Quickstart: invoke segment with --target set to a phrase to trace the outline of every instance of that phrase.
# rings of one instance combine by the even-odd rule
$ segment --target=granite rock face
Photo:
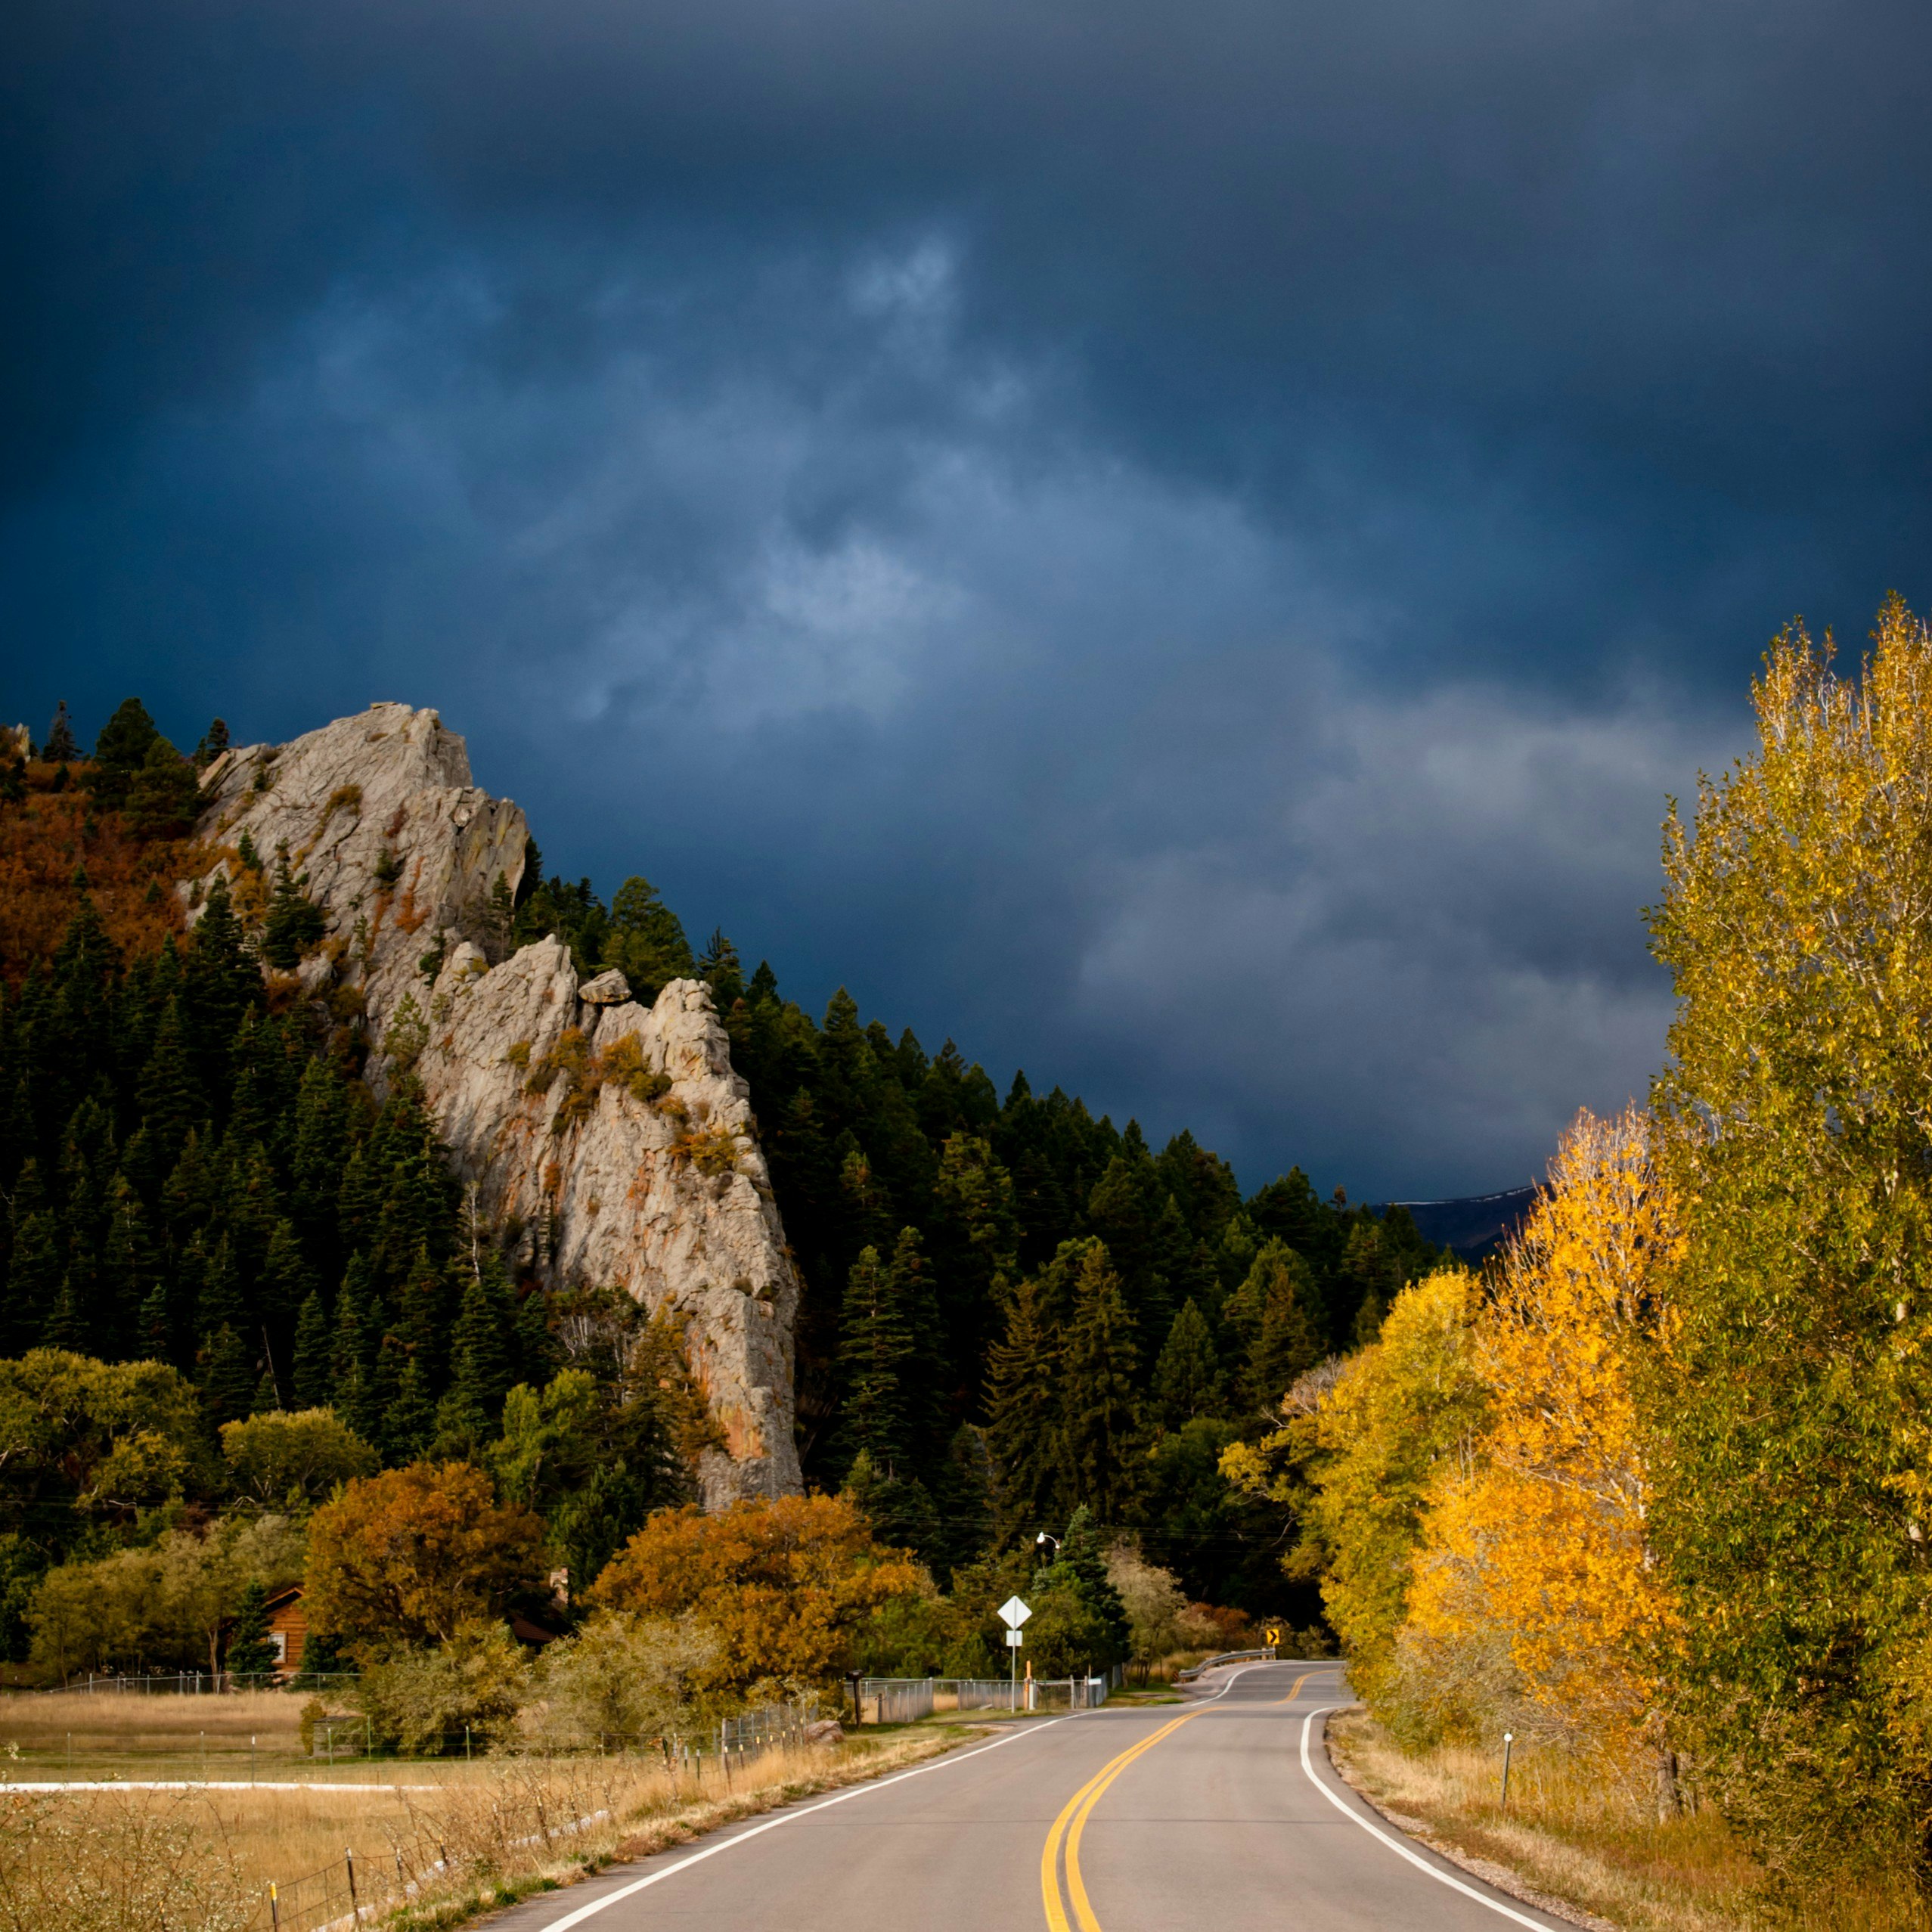
[[[705,1452],[698,1474],[706,1506],[799,1490],[791,1363],[799,1289],[742,1079],[730,1069],[727,1038],[702,983],[674,981],[647,1009],[614,972],[580,985],[566,946],[551,938],[510,952],[504,910],[523,876],[527,829],[520,810],[473,785],[464,744],[430,711],[383,704],[283,746],[231,750],[204,775],[201,836],[222,854],[219,868],[240,876],[236,850],[244,832],[269,867],[281,848],[326,916],[327,938],[298,970],[300,991],[367,1024],[371,1082],[380,1087],[395,1065],[413,1065],[461,1177],[521,1262],[547,1282],[615,1285],[676,1323],[724,1447]],[[212,873],[184,888],[198,905]]]

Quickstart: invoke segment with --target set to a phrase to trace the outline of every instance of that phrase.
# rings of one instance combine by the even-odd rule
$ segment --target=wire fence
[[[1060,1708],[1082,1709],[1098,1707],[1121,1679],[1118,1667],[1107,1673],[1061,1679],[966,1679],[939,1678],[904,1679],[867,1678],[860,1682],[860,1721],[876,1723],[911,1723],[940,1710],[1001,1710],[1019,1711]]]
[[[324,1928],[352,1928],[362,1921],[377,1918],[420,1893],[424,1878],[448,1868],[443,1857],[411,1872],[402,1847],[396,1847],[385,1857],[359,1857],[349,1847],[343,1857],[316,1871],[290,1881],[271,1881],[263,1921],[272,1932],[324,1932]]]
[[[320,1691],[356,1682],[359,1674],[353,1672],[264,1673],[203,1672],[198,1670],[138,1673],[77,1673],[58,1684],[48,1686],[8,1687],[6,1694],[34,1695],[78,1692],[122,1695],[219,1695],[263,1690]]]
[[[488,1785],[426,1787],[436,1795],[426,1806],[411,1795],[416,1788],[394,1788],[408,1810],[408,1823],[391,1828],[388,1850],[374,1857],[346,1849],[342,1858],[294,1879],[271,1883],[256,1923],[258,1932],[347,1932],[470,1875],[507,1870],[519,1854],[537,1854],[622,1814],[662,1771],[656,1790],[694,1797],[729,1793],[760,1757],[817,1743],[811,1706],[771,1704],[725,1720],[702,1739],[675,1735],[598,1738],[597,1748],[560,1759],[512,1755],[493,1760],[496,1773]]]

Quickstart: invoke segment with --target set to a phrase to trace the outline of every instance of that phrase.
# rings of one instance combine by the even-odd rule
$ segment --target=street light
[[[1055,1559],[1062,1540],[1042,1530],[1036,1534],[1036,1548],[1040,1545],[1050,1543],[1053,1546]]]

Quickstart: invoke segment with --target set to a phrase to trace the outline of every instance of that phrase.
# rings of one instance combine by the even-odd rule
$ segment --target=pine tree
[[[985,1361],[1002,1313],[993,1292],[995,1278],[1017,1276],[1019,1231],[1013,1180],[984,1137],[955,1133],[944,1144],[934,1194],[933,1252],[944,1341],[953,1370],[947,1379],[960,1410],[969,1406],[979,1365]]]
[[[200,1385],[203,1408],[212,1428],[226,1422],[245,1419],[253,1410],[258,1382],[254,1357],[232,1327],[225,1324],[212,1336],[201,1365]]]
[[[715,928],[705,951],[696,963],[696,975],[711,987],[715,1004],[720,1013],[727,1013],[744,994],[745,988],[741,963],[735,946],[721,929]]]
[[[284,1406],[281,1393],[271,1366],[265,1363],[252,1397],[249,1412],[253,1416],[280,1412]]]
[[[104,1258],[109,1292],[93,1343],[93,1352],[108,1359],[124,1359],[139,1354],[141,1312],[157,1289],[166,1304],[163,1272],[145,1206],[133,1185],[122,1174],[116,1176],[111,1193],[111,1223]]]
[[[378,1437],[388,1461],[399,1465],[419,1458],[434,1438],[437,1409],[428,1377],[420,1360],[391,1337],[385,1338],[377,1375],[377,1388],[386,1392],[392,1387],[395,1394],[386,1405]]]
[[[925,1255],[920,1230],[910,1225],[899,1230],[889,1269],[889,1290],[910,1342],[902,1381],[908,1467],[905,1472],[929,1484],[941,1468],[950,1431],[944,1388],[950,1377],[931,1267]]]
[[[216,717],[197,744],[193,761],[197,770],[204,770],[230,747],[229,727],[220,717]]]
[[[141,1359],[168,1362],[174,1361],[180,1351],[178,1340],[175,1332],[174,1311],[166,1281],[156,1279],[138,1310],[137,1354]]]
[[[500,1258],[492,1251],[484,1258],[466,1289],[452,1338],[451,1385],[444,1404],[455,1425],[492,1436],[498,1431],[504,1398],[513,1384],[526,1378],[518,1363],[516,1301],[505,1281]]]
[[[293,1224],[285,1218],[274,1223],[264,1254],[256,1295],[256,1311],[278,1347],[293,1337],[299,1313],[305,1301],[316,1293],[319,1285],[309,1267]]]
[[[76,1289],[71,1270],[64,1276],[45,1323],[42,1339],[45,1346],[79,1354],[89,1354],[94,1342],[94,1329],[86,1300]]]
[[[1013,1294],[1003,1338],[991,1351],[986,1439],[995,1472],[996,1493],[1003,1535],[1037,1529],[1059,1518],[1066,1478],[1060,1453],[1061,1375],[1056,1329],[1044,1316],[1040,1282],[1030,1277]]]
[[[224,1667],[232,1678],[260,1683],[276,1670],[278,1661],[271,1640],[266,1608],[267,1591],[259,1580],[246,1586],[228,1636]]]
[[[879,1540],[892,1546],[910,1548],[922,1554],[934,1548],[941,1534],[939,1516],[931,1494],[922,1481],[879,1468],[868,1451],[862,1450],[853,1462],[842,1492],[863,1512]]]
[[[218,873],[210,885],[184,962],[183,990],[194,1051],[202,1073],[203,1090],[212,1093],[227,1090],[229,1049],[245,1013],[262,1000],[262,985],[259,969],[245,944],[242,929],[233,910],[226,878]]]
[[[126,826],[132,836],[145,839],[179,838],[193,826],[200,804],[197,775],[194,764],[179,754],[166,739],[157,736],[128,783],[125,803]]]
[[[636,998],[650,1002],[670,979],[694,976],[696,966],[681,924],[647,880],[634,876],[625,880],[613,898],[601,952],[602,964],[622,969]]]
[[[1160,1267],[1170,1241],[1164,1240],[1163,1214],[1167,1199],[1151,1156],[1135,1123],[1130,1123],[1128,1132],[1087,1199],[1087,1220],[1092,1233],[1105,1244],[1119,1274],[1129,1309],[1150,1333],[1163,1333],[1171,1316],[1168,1279]]]
[[[342,1080],[324,1059],[314,1057],[303,1068],[295,1103],[291,1160],[290,1216],[301,1233],[303,1246],[325,1279],[336,1279],[343,1263],[338,1233],[338,1203],[349,1154],[348,1107]]]
[[[380,1442],[382,1434],[382,1409],[377,1385],[377,1369],[382,1337],[380,1318],[374,1304],[367,1264],[359,1254],[351,1260],[338,1295],[330,1361],[336,1411],[342,1422],[367,1442]]]
[[[884,1475],[912,1474],[910,1373],[916,1345],[893,1270],[882,1262],[876,1248],[869,1245],[862,1251],[848,1277],[842,1310],[839,1363],[843,1400],[839,1448],[851,1462],[864,1454],[874,1470]]]
[[[281,971],[293,972],[304,956],[319,944],[327,930],[324,912],[306,895],[307,875],[293,877],[285,848],[278,854],[272,892],[262,924],[262,954],[269,964]]]
[[[1071,1591],[1096,1615],[1105,1632],[1106,1646],[1112,1654],[1097,1656],[1091,1662],[1102,1667],[1125,1658],[1129,1648],[1129,1626],[1124,1605],[1109,1578],[1100,1533],[1091,1511],[1084,1504],[1072,1513],[1048,1572],[1047,1587]]]
[[[1110,1524],[1124,1521],[1133,1497],[1138,1431],[1134,1391],[1137,1358],[1133,1338],[1134,1320],[1103,1244],[1088,1242],[1075,1285],[1075,1304],[1063,1357],[1061,1445],[1073,1494]]]
[[[188,1044],[188,1023],[177,996],[164,1006],[136,1093],[141,1108],[141,1123],[155,1135],[159,1156],[172,1170],[188,1143],[188,1137],[209,1115],[209,1108]]]
[[[70,764],[79,759],[80,752],[64,699],[58,702],[56,715],[49,727],[45,742],[40,749],[39,755],[42,761],[57,764]]]
[[[161,737],[159,730],[139,700],[132,697],[122,701],[101,732],[94,752],[94,771],[88,784],[95,797],[103,805],[117,807],[126,802],[134,776],[142,767],[151,746]]]
[[[191,1256],[191,1265],[198,1260],[194,1328],[197,1337],[208,1346],[224,1328],[239,1335],[248,1325],[248,1315],[229,1238],[223,1233],[211,1252],[197,1236],[198,1257]]]
[[[15,1227],[6,1279],[4,1346],[7,1355],[17,1356],[40,1344],[45,1335],[60,1294],[64,1273],[58,1246],[58,1222],[51,1211],[43,1208],[23,1214]]]
[[[1174,1430],[1195,1416],[1220,1414],[1223,1399],[1223,1385],[1211,1329],[1195,1301],[1191,1298],[1184,1303],[1170,1330],[1156,1363],[1152,1387],[1158,1419],[1163,1427]]]
[[[292,1360],[292,1392],[295,1406],[299,1411],[331,1406],[333,1397],[333,1378],[331,1369],[331,1335],[328,1313],[319,1292],[312,1289],[302,1301],[296,1325]]]
[[[418,1367],[432,1399],[446,1385],[449,1331],[448,1316],[448,1285],[425,1242],[420,1245],[411,1270],[397,1292],[395,1334]]]
[[[1230,1298],[1227,1313],[1245,1344],[1240,1391],[1245,1403],[1258,1413],[1272,1413],[1286,1390],[1324,1354],[1319,1301],[1311,1273],[1302,1258],[1279,1240],[1270,1240],[1263,1247],[1241,1288]]]

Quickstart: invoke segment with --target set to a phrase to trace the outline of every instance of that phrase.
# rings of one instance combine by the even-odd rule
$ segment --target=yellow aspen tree
[[[1416,1568],[1408,1640],[1440,1685],[1453,1685],[1449,1661],[1507,1655],[1511,1689],[1547,1732],[1596,1755],[1633,1762],[1644,1738],[1661,1743],[1660,1671],[1674,1630],[1676,1612],[1651,1556],[1647,1531],[1649,1487],[1632,1376],[1638,1351],[1658,1339],[1660,1288],[1678,1251],[1675,1217],[1649,1158],[1646,1118],[1633,1106],[1611,1119],[1580,1112],[1551,1161],[1548,1185],[1493,1277],[1491,1294],[1471,1332],[1471,1363],[1489,1401],[1471,1466],[1440,1474]]]
[[[1331,1378],[1317,1371],[1289,1393],[1282,1431],[1254,1444],[1233,1444],[1221,1459],[1222,1473],[1245,1492],[1291,1506],[1301,1539],[1284,1566],[1292,1577],[1319,1576],[1325,1611],[1348,1657],[1354,1686],[1379,1713],[1394,1661],[1396,1636],[1405,1618],[1425,1503],[1439,1468],[1466,1465],[1482,1414],[1484,1395],[1471,1368],[1470,1326],[1477,1284],[1466,1270],[1441,1269],[1398,1294],[1374,1342],[1350,1358]]]

